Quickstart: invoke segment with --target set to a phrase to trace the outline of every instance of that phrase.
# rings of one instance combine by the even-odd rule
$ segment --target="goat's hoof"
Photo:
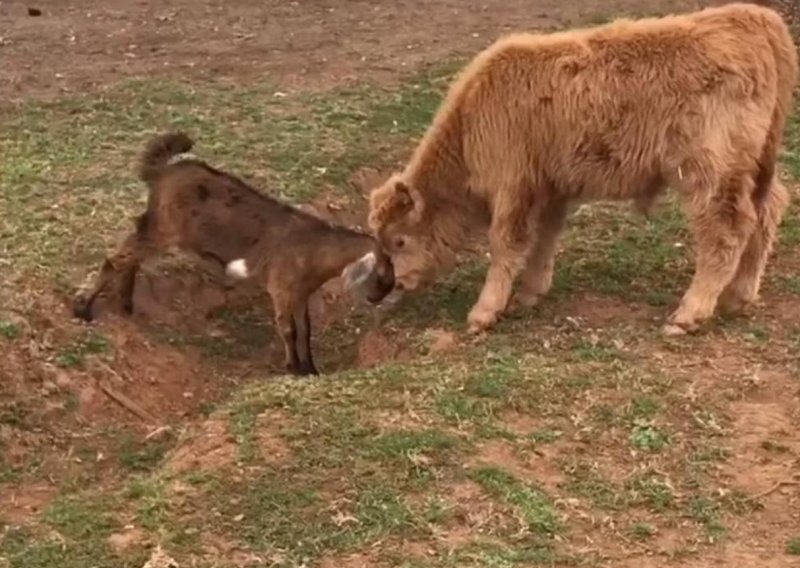
[[[315,375],[319,374],[317,370],[313,365],[309,366],[300,364],[296,365],[287,365],[287,373],[296,377],[302,377]]]
[[[315,376],[319,375],[318,370],[313,366],[301,367],[296,373],[297,375],[302,376]]]
[[[78,296],[73,301],[72,312],[75,317],[87,322],[91,322],[94,318],[92,311],[92,304],[91,299],[82,296]]]

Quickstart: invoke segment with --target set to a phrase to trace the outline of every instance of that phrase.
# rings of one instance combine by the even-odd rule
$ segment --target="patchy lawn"
[[[458,567],[565,566],[705,566],[711,563],[784,567],[798,561],[800,384],[798,380],[800,229],[796,206],[787,214],[764,287],[764,304],[745,316],[717,320],[697,336],[666,340],[658,332],[691,277],[691,242],[674,202],[667,201],[650,220],[635,215],[622,205],[593,205],[574,214],[559,254],[554,292],[539,308],[507,317],[487,338],[464,335],[464,321],[487,268],[479,255],[465,258],[458,271],[432,289],[387,311],[355,306],[332,286],[315,306],[315,344],[326,376],[308,381],[281,376],[270,315],[258,290],[228,290],[211,270],[177,256],[149,267],[137,293],[143,315],[128,321],[110,316],[89,327],[70,321],[64,303],[143,207],[145,194],[132,166],[149,135],[180,127],[195,137],[197,154],[270,192],[346,223],[363,219],[365,191],[405,157],[428,123],[459,61],[446,60],[409,74],[393,89],[370,83],[286,94],[270,83],[237,88],[211,83],[199,85],[154,78],[119,84],[98,95],[25,103],[4,118],[0,132],[0,263],[5,282],[0,328],[6,380],[0,381],[0,568],[141,567],[158,544],[182,566]],[[800,174],[800,113],[790,119],[784,163],[787,181],[795,191]],[[124,393],[143,408],[146,418],[132,416],[104,395],[109,390]]]

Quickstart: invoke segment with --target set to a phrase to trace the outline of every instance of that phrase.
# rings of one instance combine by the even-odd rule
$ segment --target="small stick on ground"
[[[768,489],[756,495],[755,495],[754,499],[759,499],[764,497],[774,492],[782,487],[787,486],[800,486],[800,481],[783,480],[777,482],[772,486]]]
[[[172,428],[168,425],[162,426],[157,428],[149,433],[145,437],[145,441],[149,441],[153,439],[161,436],[166,433],[171,432]]]
[[[154,424],[156,423],[155,419],[151,416],[137,403],[125,395],[116,391],[102,382],[98,381],[98,384],[101,390],[110,398],[136,416],[142,420],[150,424]]]

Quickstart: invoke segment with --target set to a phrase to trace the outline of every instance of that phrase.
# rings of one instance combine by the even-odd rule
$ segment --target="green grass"
[[[786,546],[786,553],[790,555],[796,556],[800,556],[800,537],[796,536],[790,538]]]
[[[675,498],[672,489],[666,480],[662,479],[655,475],[650,475],[644,474],[636,477],[631,480],[628,488],[631,494],[631,500],[637,503],[641,503],[647,507],[651,512],[658,513],[664,513],[673,507],[675,503]]]
[[[156,349],[197,350],[204,356],[194,373],[242,384],[202,413],[225,421],[238,453],[228,464],[175,475],[163,466],[172,447],[183,443],[179,433],[151,442],[115,429],[113,475],[101,483],[64,484],[56,500],[20,527],[2,528],[0,568],[142,567],[149,552],[144,544],[122,552],[111,550],[108,537],[132,524],[186,565],[233,567],[231,550],[254,555],[266,565],[289,568],[356,554],[376,564],[432,568],[603,565],[585,554],[585,519],[607,519],[599,541],[627,549],[632,538],[649,553],[662,528],[674,529],[699,557],[724,540],[731,517],[758,514],[751,497],[733,492],[721,497],[708,488],[721,486],[720,467],[735,466],[730,392],[712,388],[691,394],[730,372],[687,365],[687,359],[714,359],[722,352],[740,366],[761,360],[788,372],[784,349],[798,349],[788,330],[761,321],[723,322],[699,337],[666,341],[657,336],[658,320],[678,298],[692,274],[689,235],[674,201],[668,200],[650,220],[635,215],[619,204],[594,205],[573,215],[558,258],[553,294],[537,308],[508,316],[487,338],[459,337],[459,347],[444,356],[428,352],[430,328],[460,331],[487,269],[484,258],[469,259],[437,286],[405,301],[388,318],[386,332],[408,357],[370,370],[356,369],[356,328],[365,329],[370,315],[359,311],[315,334],[322,362],[336,361],[346,369],[309,381],[274,376],[256,364],[243,379],[238,366],[275,338],[266,308],[224,308],[210,322],[227,333],[224,338],[154,327],[141,330]],[[428,125],[454,67],[449,62],[408,76],[396,90],[367,85],[276,98],[271,84],[238,88],[147,80],[113,87],[105,94],[21,105],[0,127],[0,267],[12,266],[6,291],[19,306],[36,293],[66,296],[143,206],[145,195],[131,168],[148,137],[169,128],[184,128],[197,138],[197,153],[293,203],[308,201],[327,189],[354,205],[360,198],[346,182],[360,166],[393,166]],[[26,359],[38,349],[46,362],[83,381],[95,356],[112,365],[119,350],[101,324],[49,334],[41,322],[28,327],[5,319],[0,320],[0,344]],[[0,400],[0,426],[26,439],[40,434],[36,413],[61,402],[36,403]],[[772,283],[787,292],[797,293],[791,246],[800,242],[795,208],[782,226],[782,256]],[[787,174],[800,180],[800,132],[796,115],[789,126],[785,162]],[[38,479],[26,467],[0,460],[0,487]],[[261,436],[266,431],[286,445],[285,457],[262,455]],[[780,456],[786,448],[768,440],[761,449]],[[787,544],[786,553],[797,554],[796,538]],[[73,456],[91,462],[78,447]],[[491,453],[498,443],[510,451]],[[3,453],[12,446],[0,438]]]
[[[230,418],[231,431],[235,437],[239,450],[239,456],[241,460],[246,463],[251,462],[257,458],[256,439],[256,431],[255,429],[258,415],[266,409],[264,404],[257,401],[251,404],[244,404],[238,407],[231,413]]]
[[[607,479],[599,472],[586,463],[579,463],[567,468],[570,479],[568,486],[570,492],[584,499],[596,508],[606,511],[623,510],[629,506],[628,497],[618,485]]]
[[[12,340],[16,339],[22,335],[22,331],[18,325],[12,322],[4,321],[0,321],[0,336],[2,336],[8,340]]]
[[[789,175],[795,179],[800,179],[800,113],[796,112],[789,116],[784,144],[784,150],[782,158],[786,169]]]
[[[57,530],[64,536],[75,541],[80,541],[97,534],[110,534],[116,524],[109,513],[108,504],[101,500],[95,502],[73,497],[58,499],[44,514],[44,521]]]
[[[164,528],[170,505],[168,500],[169,491],[163,482],[157,479],[149,479],[145,477],[138,477],[133,479],[123,491],[123,497],[129,501],[135,512],[135,518],[138,525],[148,530],[155,531]]]
[[[471,477],[491,494],[498,497],[503,501],[516,508],[532,534],[538,536],[550,537],[560,531],[560,522],[551,498],[540,489],[522,483],[507,472],[497,468],[487,467],[471,471]]]
[[[167,452],[174,444],[176,440],[171,434],[166,434],[156,441],[149,441],[139,442],[129,433],[122,433],[118,453],[119,464],[132,472],[144,472],[151,471],[159,465]]]
[[[55,357],[55,361],[58,366],[67,368],[76,367],[83,367],[86,357],[90,355],[106,354],[109,350],[109,344],[106,338],[92,331],[89,331],[81,337],[77,338],[74,342],[61,348]]]
[[[655,452],[662,450],[669,445],[669,436],[663,432],[658,428],[652,425],[643,422],[635,425],[632,430],[630,437],[632,445],[637,449]]]
[[[718,503],[712,499],[704,496],[695,496],[688,502],[688,517],[703,525],[710,539],[716,540],[722,537],[727,533],[727,529],[720,519],[720,507]]]
[[[636,522],[631,527],[630,532],[633,537],[638,540],[645,540],[650,538],[656,534],[655,528],[651,525],[647,523],[641,522]]]

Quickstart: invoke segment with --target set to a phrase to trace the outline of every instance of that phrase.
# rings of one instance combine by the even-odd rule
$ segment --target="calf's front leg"
[[[509,194],[505,205],[495,209],[489,232],[491,263],[479,298],[468,316],[468,328],[470,333],[479,333],[487,330],[493,326],[509,304],[515,280],[526,264],[526,258],[532,235],[529,208],[521,206]]]

